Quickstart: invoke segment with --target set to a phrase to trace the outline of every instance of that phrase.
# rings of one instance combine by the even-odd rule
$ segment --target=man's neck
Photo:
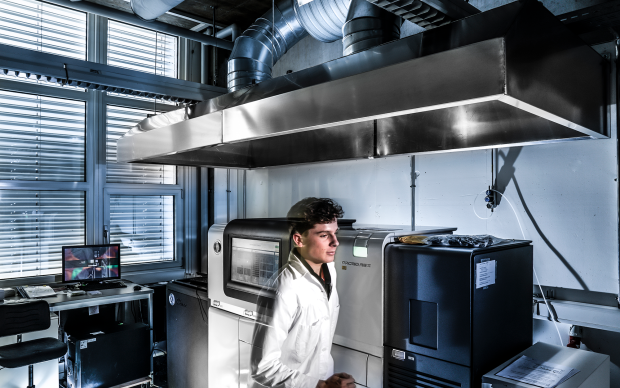
[[[302,253],[298,251],[298,253],[300,257],[301,258],[306,261],[306,262],[318,276],[320,276],[322,263],[314,263],[314,262],[303,257]]]

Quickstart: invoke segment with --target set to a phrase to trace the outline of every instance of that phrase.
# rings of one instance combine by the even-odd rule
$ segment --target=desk
[[[132,288],[136,285],[125,280],[128,288],[120,288],[104,290],[97,290],[102,294],[90,295],[88,294],[76,296],[70,296],[60,293],[53,297],[41,298],[49,302],[51,312],[58,312],[87,307],[127,302],[144,299],[148,299],[148,324],[150,328],[150,349],[153,349],[153,290],[143,286],[140,290],[136,291]],[[20,297],[13,297],[4,299],[9,303],[21,299]],[[150,359],[151,369],[151,377],[153,372],[153,360],[151,355]],[[55,288],[61,286],[61,284],[48,284],[50,287]]]

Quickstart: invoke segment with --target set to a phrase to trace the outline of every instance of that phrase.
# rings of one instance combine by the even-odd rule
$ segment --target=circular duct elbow
[[[402,21],[401,17],[387,11],[364,0],[352,0],[347,17],[346,22],[342,28],[343,42],[343,53],[345,56],[360,52],[390,41],[399,39]]]
[[[153,20],[159,17],[173,8],[184,1],[182,0],[131,0],[130,4],[133,11],[136,15],[145,20]]]
[[[235,91],[249,85],[271,79],[272,66],[295,44],[308,34],[296,18],[292,0],[284,0],[277,3],[274,9],[268,11],[237,38],[228,63],[227,85],[229,92]]]
[[[300,22],[309,34],[319,41],[326,42],[333,42],[342,38],[342,28],[347,19],[347,16],[351,0],[312,0],[300,6],[298,0],[293,0],[295,11]]]

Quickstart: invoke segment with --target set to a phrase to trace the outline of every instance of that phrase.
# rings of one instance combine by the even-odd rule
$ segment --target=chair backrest
[[[19,334],[48,329],[51,326],[49,304],[43,300],[34,300],[22,303],[10,303],[0,304],[0,337]]]

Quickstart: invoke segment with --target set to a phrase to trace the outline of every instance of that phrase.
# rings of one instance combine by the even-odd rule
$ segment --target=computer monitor
[[[121,274],[120,255],[120,244],[112,244],[110,245],[96,245],[62,246],[62,264],[63,282],[99,282],[112,279],[120,279]]]

